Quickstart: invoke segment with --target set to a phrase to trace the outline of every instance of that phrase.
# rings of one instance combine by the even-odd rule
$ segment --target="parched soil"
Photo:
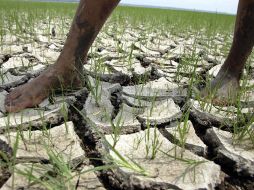
[[[83,73],[86,86],[77,92],[67,88],[64,92],[56,93],[36,107],[13,114],[6,113],[3,100],[10,90],[33,79],[50,64],[54,63],[62,50],[65,37],[58,35],[60,29],[55,25],[54,34],[45,35],[38,33],[31,43],[27,43],[17,36],[6,36],[0,54],[1,75],[0,82],[0,180],[1,190],[16,189],[84,189],[185,189],[254,190],[254,153],[252,116],[253,110],[253,72],[254,64],[250,64],[242,86],[246,89],[241,98],[238,106],[220,107],[202,101],[196,92],[204,85],[205,81],[214,78],[226,56],[218,49],[212,51],[200,43],[196,43],[196,35],[179,36],[168,33],[161,35],[136,28],[126,27],[125,32],[120,35],[113,25],[109,25],[106,31],[101,32],[89,53],[88,62],[84,67]],[[218,33],[213,44],[221,48],[226,39]],[[243,136],[233,130],[237,129],[246,129]],[[46,27],[45,23],[39,27]],[[228,41],[233,40],[230,35]]]

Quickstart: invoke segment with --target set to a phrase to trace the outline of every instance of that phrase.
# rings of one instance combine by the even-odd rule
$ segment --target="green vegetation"
[[[180,85],[187,78],[181,73],[186,72],[188,77],[184,84],[189,86],[188,93],[188,98],[192,97],[194,87],[201,84],[208,84],[212,79],[210,75],[203,79],[197,69],[201,61],[200,57],[196,52],[198,45],[202,44],[206,50],[203,54],[215,55],[220,51],[222,57],[226,56],[229,50],[232,40],[235,16],[229,15],[205,13],[186,11],[128,7],[118,6],[103,29],[102,33],[114,38],[116,44],[107,44],[115,49],[118,55],[123,55],[123,58],[119,58],[123,63],[127,65],[128,71],[132,71],[136,48],[134,42],[126,48],[124,43],[118,43],[124,35],[127,30],[137,29],[141,31],[137,35],[144,47],[149,47],[148,41],[155,40],[159,45],[165,37],[174,40],[174,36],[184,41],[191,37],[195,39],[188,50],[185,49],[177,67],[175,75],[172,79]],[[0,0],[0,55],[2,50],[8,48],[8,42],[15,38],[19,40],[14,40],[16,45],[23,44],[33,44],[37,42],[38,34],[44,36],[50,40],[50,35],[53,27],[57,26],[57,38],[63,40],[65,39],[77,6],[77,3],[56,3],[24,1],[18,1]],[[162,144],[159,138],[159,130],[151,130],[151,128],[160,128],[155,125],[150,125],[149,119],[144,127],[146,130],[144,137],[137,138],[134,145],[137,150],[141,143],[145,141],[146,157],[149,160],[154,160],[158,154],[182,162],[187,165],[195,172],[195,168],[206,161],[198,161],[184,158],[180,155],[176,154],[176,150],[180,149],[184,152],[189,130],[188,124],[190,112],[188,109],[179,120],[176,132],[179,139],[178,146],[171,152],[165,152],[161,150]],[[30,171],[20,171],[15,167],[17,149],[20,142],[23,138],[22,133],[22,125],[17,128],[18,133],[13,152],[15,157],[7,164],[13,173],[16,171],[35,183],[40,184],[49,189],[74,189],[73,185],[71,180],[75,177],[73,173],[73,169],[63,159],[61,155],[59,155],[46,144],[45,149],[49,157],[50,164],[54,166],[53,168],[54,174],[59,178],[55,178],[51,175],[45,174],[45,179],[41,180]],[[97,133],[107,149],[114,153],[114,157],[106,155],[105,160],[109,165],[95,168],[85,172],[95,171],[123,167],[145,176],[149,176],[149,172],[133,159],[125,155],[121,155],[116,148],[119,141],[124,123],[122,119],[123,111],[123,107],[120,105],[119,112],[120,116],[115,121],[110,114],[105,112],[105,116],[110,122],[111,126],[113,143],[111,145],[97,127],[90,124],[87,118],[78,111]],[[244,74],[242,81],[243,87],[239,95],[236,110],[233,111],[236,116],[232,121],[225,120],[225,123],[232,126],[233,140],[235,144],[247,141],[253,144],[250,149],[254,149],[254,134],[253,127],[254,117],[252,113],[246,115],[241,112],[242,105],[240,98],[245,95],[245,92],[254,88],[247,85],[247,81],[251,78]],[[91,50],[90,55],[91,66],[90,71],[96,73],[93,82],[86,77],[87,87],[99,108],[102,99],[102,82],[99,74],[109,72],[106,68],[103,57],[98,56],[94,50],[98,44],[102,43],[99,38],[94,44]],[[145,84],[149,79],[149,75],[145,74],[142,76],[137,76],[136,84],[141,84],[142,87],[136,90],[135,100],[139,106],[145,108],[141,95]],[[204,101],[197,93],[195,98],[199,101],[201,108],[206,112],[210,112],[216,108],[218,112],[225,108],[218,107]],[[151,117],[155,111],[157,91],[150,101],[151,105],[148,113],[147,118]],[[65,123],[68,121],[68,109],[63,105],[60,111]],[[9,125],[10,116],[8,116],[6,133],[11,133]],[[224,42],[219,48],[215,42],[217,40]],[[4,77],[5,72],[0,69],[0,79]],[[247,74],[250,72],[250,64],[247,64],[246,69]],[[46,125],[42,124],[45,135],[47,132]],[[43,166],[35,166],[33,169],[41,170]],[[165,53],[164,59],[170,58],[170,54]],[[53,170],[52,169],[45,165],[45,171]],[[42,123],[44,123],[43,112],[41,114]],[[229,114],[233,114],[231,110],[226,110]],[[31,132],[31,125],[28,130]],[[1,151],[0,156],[4,157]]]
[[[170,31],[175,34],[186,35],[191,31],[192,34],[199,33],[200,31],[205,29],[208,36],[212,38],[218,32],[228,36],[229,32],[232,34],[235,16],[228,15],[194,12],[189,11],[169,10],[146,8],[139,8],[119,6],[113,14],[110,21],[115,23],[115,25],[123,25],[127,22],[129,23],[134,27],[142,28],[147,30],[161,30],[162,36],[166,31]],[[26,33],[33,32],[34,29],[40,21],[46,22],[50,25],[56,18],[60,19],[64,26],[66,21],[70,22],[75,13],[77,5],[76,3],[64,3],[42,2],[31,2],[3,0],[0,0],[0,22],[1,34],[8,34],[9,32],[12,34],[23,34],[26,29]],[[45,20],[45,14],[47,17]]]

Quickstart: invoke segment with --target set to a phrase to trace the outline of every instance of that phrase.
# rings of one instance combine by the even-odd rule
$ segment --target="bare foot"
[[[5,107],[7,112],[17,112],[21,110],[26,108],[33,107],[41,103],[44,99],[48,97],[51,92],[58,89],[63,89],[69,87],[81,87],[81,81],[79,75],[71,69],[63,68],[57,66],[57,65],[53,65],[36,78],[29,82],[12,90],[7,96],[5,100]]]
[[[236,102],[239,89],[240,89],[239,80],[235,77],[229,75],[223,76],[218,75],[211,83],[211,84],[205,87],[201,92],[201,96],[203,100],[212,102],[214,105],[225,106],[234,105]]]

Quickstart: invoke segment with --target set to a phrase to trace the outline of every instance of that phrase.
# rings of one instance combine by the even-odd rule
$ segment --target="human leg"
[[[62,87],[73,86],[80,86],[81,83],[79,73],[82,69],[82,66],[85,61],[88,51],[91,45],[105,22],[120,0],[81,0],[72,23],[71,28],[63,49],[55,64],[50,67],[39,76],[31,81],[21,86],[16,88],[6,97],[5,104],[6,110],[9,112],[16,112],[28,107],[32,107],[39,104],[44,99],[54,90]]]
[[[203,91],[203,95],[207,96],[210,92],[215,94],[213,101],[218,104],[225,104],[230,103],[230,98],[233,102],[237,96],[237,92],[239,89],[239,83],[243,69],[248,57],[252,50],[254,43],[254,0],[240,0],[239,2],[234,35],[233,42],[229,53],[227,58],[216,77],[212,82],[210,87],[208,87]]]

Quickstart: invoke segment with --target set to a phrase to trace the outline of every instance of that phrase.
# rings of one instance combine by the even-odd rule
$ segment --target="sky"
[[[239,0],[121,0],[121,3],[137,5],[142,5],[157,6],[166,7],[179,8],[195,10],[209,11],[216,12],[220,12],[232,14],[236,14],[237,9],[237,5]]]

